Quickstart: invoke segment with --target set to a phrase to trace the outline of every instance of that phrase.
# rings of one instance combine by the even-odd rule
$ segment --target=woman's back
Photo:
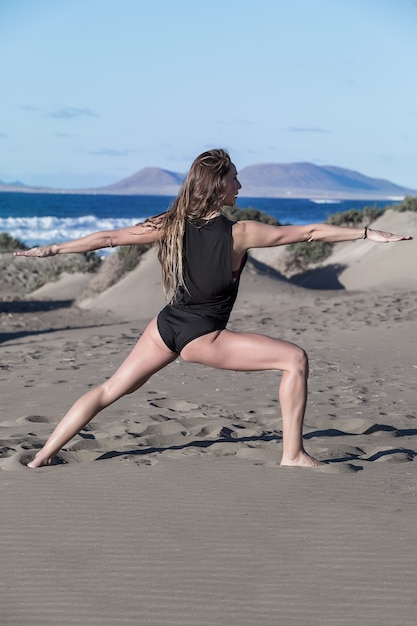
[[[233,222],[221,214],[209,220],[201,221],[196,224],[187,221],[184,237],[183,249],[184,261],[184,280],[185,286],[178,289],[174,303],[181,308],[189,308],[196,312],[224,315],[228,316],[236,298],[239,280],[233,278],[231,259]]]

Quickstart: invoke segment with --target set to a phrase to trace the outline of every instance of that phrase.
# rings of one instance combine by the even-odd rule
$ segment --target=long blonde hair
[[[183,240],[186,222],[197,223],[214,213],[219,212],[224,204],[225,196],[223,180],[231,165],[231,160],[227,151],[223,149],[212,149],[201,154],[194,160],[177,196],[167,212],[147,220],[145,224],[155,227],[162,233],[158,243],[158,257],[162,268],[164,292],[168,298],[170,294],[175,294],[179,286],[184,286],[183,265]]]

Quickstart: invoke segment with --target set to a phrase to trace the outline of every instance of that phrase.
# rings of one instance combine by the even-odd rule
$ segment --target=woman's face
[[[237,177],[237,171],[235,165],[232,163],[226,175],[223,180],[225,196],[224,204],[227,206],[234,206],[238,195],[239,189],[241,189],[241,185]]]

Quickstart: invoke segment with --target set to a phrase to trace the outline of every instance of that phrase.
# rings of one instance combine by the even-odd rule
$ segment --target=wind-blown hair
[[[222,149],[212,149],[201,154],[194,160],[177,196],[167,212],[146,221],[145,224],[156,227],[162,233],[158,243],[158,256],[162,269],[164,291],[166,295],[175,294],[179,286],[185,287],[183,273],[183,240],[186,221],[196,223],[221,210],[225,200],[225,191],[223,181],[231,165],[231,160],[228,152]]]

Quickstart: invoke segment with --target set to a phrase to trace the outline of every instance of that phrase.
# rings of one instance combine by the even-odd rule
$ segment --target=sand
[[[56,467],[30,470],[25,466],[69,405],[82,393],[111,374],[137,340],[146,323],[162,304],[160,273],[152,250],[138,268],[104,294],[73,304],[84,290],[83,277],[68,276],[24,298],[20,292],[13,299],[13,282],[9,283],[0,314],[1,363],[0,484],[2,503],[0,515],[1,585],[0,624],[8,625],[236,625],[322,626],[415,624],[417,615],[415,518],[417,501],[416,329],[417,321],[416,241],[382,246],[359,241],[342,247],[347,288],[327,289],[325,267],[320,289],[296,286],[260,269],[259,262],[250,263],[243,276],[240,293],[229,328],[262,332],[298,343],[309,352],[311,370],[309,403],[306,414],[305,441],[308,451],[329,463],[316,470],[279,467],[282,439],[277,392],[279,373],[222,372],[178,360],[149,380],[141,390],[108,408],[62,450]],[[394,231],[415,233],[415,217],[410,213],[381,218],[396,221]]]

